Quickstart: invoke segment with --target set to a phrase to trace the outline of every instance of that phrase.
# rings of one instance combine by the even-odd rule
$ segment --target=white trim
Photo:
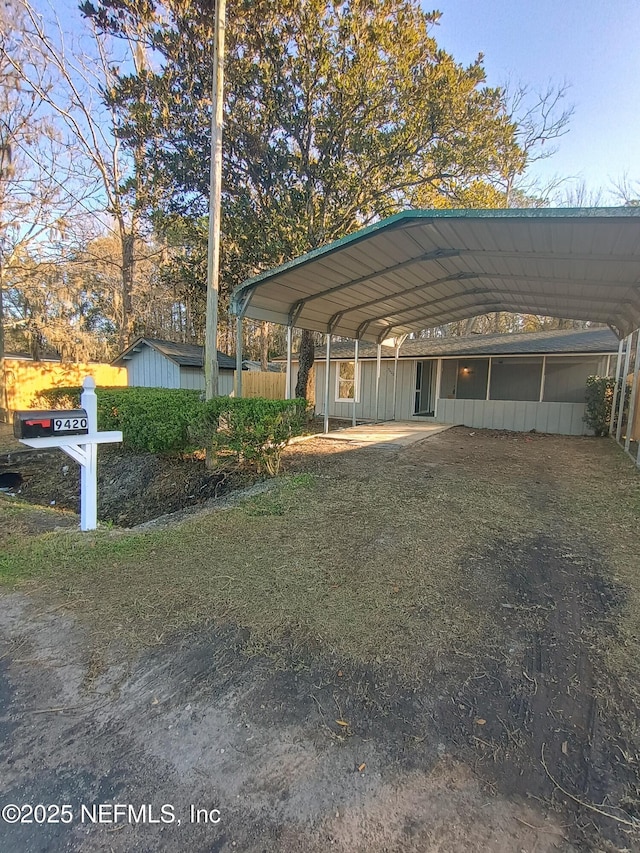
[[[327,332],[326,337],[325,379],[325,385],[324,404],[325,408],[324,415],[324,430],[325,434],[329,432],[329,419],[330,397],[330,360],[331,334]]]
[[[632,341],[632,334],[625,338],[626,346],[623,370],[620,380],[620,389],[618,407],[618,419],[616,427],[616,440],[620,445],[622,433],[622,424],[628,379],[630,364],[630,360]]]
[[[360,376],[361,376],[359,367],[353,359],[340,359],[334,362],[336,366],[335,372],[334,389],[334,403],[346,403],[353,404],[355,398],[356,403],[360,403]],[[340,374],[340,364],[352,364],[354,367],[354,397],[343,398],[339,397]],[[344,381],[352,381],[350,380],[341,380]]]
[[[546,361],[547,357],[545,354],[543,357],[540,383],[539,402],[543,402],[544,398],[545,385],[546,377]]]
[[[637,399],[638,381],[640,373],[640,330],[636,332],[635,358],[630,400],[624,448],[628,453],[630,449],[631,435],[634,427]],[[630,341],[633,342],[633,334]]]
[[[381,374],[381,343],[377,343],[376,368],[375,400],[375,422],[377,423],[379,419],[379,390]]]
[[[608,351],[600,351],[596,352],[536,353],[511,353],[507,354],[499,353],[467,355],[463,352],[455,355],[399,355],[399,360],[409,361],[465,359],[463,360],[495,358],[564,358],[571,357],[596,358],[609,356],[613,359],[617,353]],[[359,355],[359,362],[377,362],[377,356],[365,356]],[[332,356],[330,361],[349,361],[354,359],[342,356]],[[387,356],[381,355],[381,361],[394,361],[395,355]],[[292,363],[297,363],[298,359],[294,358]],[[283,362],[286,360],[281,358],[277,362]]]
[[[443,358],[437,358],[436,375],[435,396],[434,405],[434,420],[438,421],[437,420],[438,416],[438,406],[440,398],[441,389],[442,369]]]
[[[617,408],[618,390],[620,375],[622,367],[622,357],[625,338],[620,339],[616,364],[615,382],[613,392],[610,417],[609,431],[609,435],[613,437],[615,419]]]
[[[356,416],[356,411],[359,393],[359,373],[360,369],[359,364],[359,340],[356,339],[354,349],[354,393],[352,401],[352,426],[356,426],[357,419]]]
[[[285,399],[292,399],[292,394],[291,382],[292,378],[292,329],[291,325],[287,325],[287,354],[286,369],[285,392]]]

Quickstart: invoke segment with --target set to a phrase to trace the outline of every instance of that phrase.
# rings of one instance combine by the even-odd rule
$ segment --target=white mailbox
[[[81,465],[81,531],[97,529],[97,445],[104,443],[116,443],[122,441],[122,431],[97,432],[97,399],[95,391],[96,385],[92,377],[86,377],[83,383],[83,390],[81,396],[81,410],[73,410],[74,419],[72,423],[71,412],[20,412],[19,424],[25,424],[30,420],[36,422],[41,421],[41,433],[33,437],[26,437],[28,431],[25,427],[13,425],[26,436],[20,438],[21,443],[34,448],[48,448],[57,447]],[[52,422],[45,428],[44,424],[48,420]],[[55,423],[56,419],[60,421],[59,425]]]

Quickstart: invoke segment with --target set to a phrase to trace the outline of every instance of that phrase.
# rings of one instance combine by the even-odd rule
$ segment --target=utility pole
[[[0,422],[8,416],[6,392],[6,383],[4,357],[5,353],[3,292],[4,282],[4,227],[5,179],[11,168],[11,146],[0,137]]]
[[[220,237],[222,165],[223,97],[225,14],[226,0],[214,0],[214,41],[212,95],[210,185],[207,266],[207,292],[204,366],[205,370],[205,394],[207,400],[218,395],[218,372],[217,349]]]

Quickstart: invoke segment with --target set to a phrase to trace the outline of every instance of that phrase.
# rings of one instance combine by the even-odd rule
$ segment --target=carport
[[[354,370],[358,369],[358,342],[369,341],[377,343],[379,379],[381,343],[393,336],[397,355],[408,334],[491,312],[517,312],[608,324],[619,340],[611,431],[618,411],[616,438],[621,443],[624,396],[620,391],[631,369],[633,377],[628,423],[634,424],[640,362],[637,330],[640,326],[640,208],[590,208],[586,209],[432,210],[404,211],[246,281],[232,295],[231,310],[237,317],[239,330],[244,317],[287,325],[287,396],[291,395],[291,340],[294,327],[320,332],[326,335],[325,403],[329,396],[329,365],[332,335],[355,340]],[[241,370],[236,370],[237,394],[241,396]],[[631,429],[627,429],[623,447],[630,449]],[[241,334],[238,335],[237,359],[242,360]],[[325,431],[328,427],[328,405],[325,405]]]

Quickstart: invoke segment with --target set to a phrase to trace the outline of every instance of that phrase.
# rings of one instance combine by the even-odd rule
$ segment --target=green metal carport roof
[[[397,336],[490,312],[515,312],[607,323],[622,338],[640,326],[640,208],[586,208],[582,209],[416,210],[402,212],[246,281],[233,291],[231,313],[341,336],[379,342],[390,336]]]

